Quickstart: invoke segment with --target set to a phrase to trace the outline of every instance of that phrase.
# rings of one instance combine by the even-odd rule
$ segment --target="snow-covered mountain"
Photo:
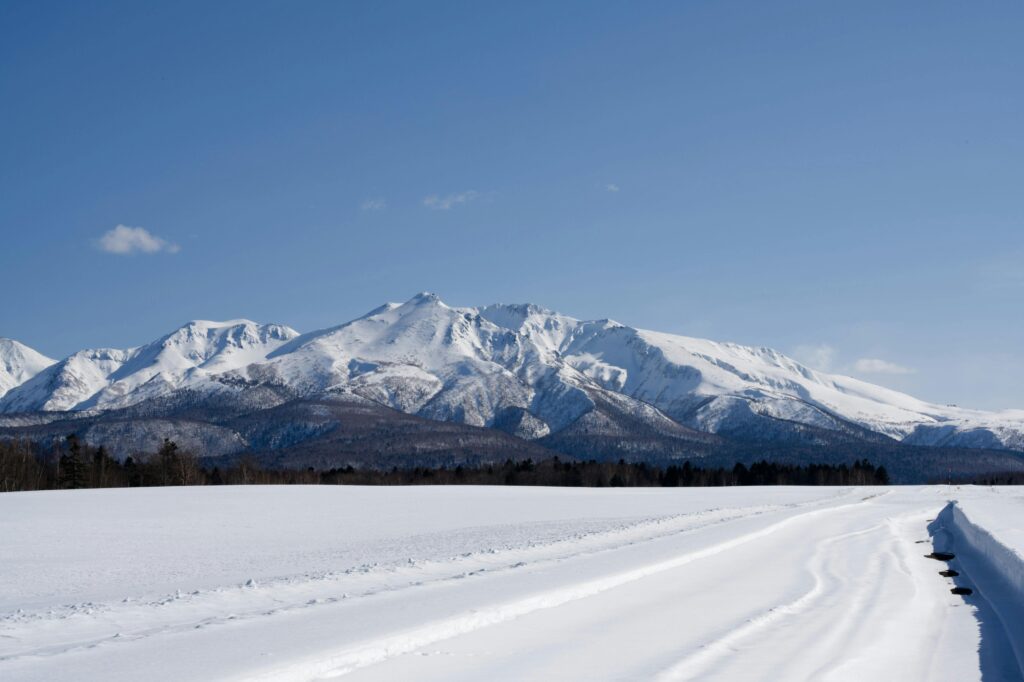
[[[0,396],[4,395],[11,389],[25,382],[55,362],[54,360],[45,356],[15,340],[0,337]]]
[[[241,321],[221,323],[194,322],[153,343],[135,349],[81,351],[43,371],[0,398],[0,411],[8,413],[47,410],[108,410],[183,391],[224,399],[272,387],[275,396],[369,400],[400,411],[432,419],[498,428],[527,440],[564,433],[595,434],[611,428],[641,430],[677,438],[704,432],[751,440],[807,438],[807,434],[834,432],[901,440],[916,444],[1024,450],[1024,410],[990,413],[935,405],[853,378],[816,372],[771,349],[717,342],[636,329],[609,320],[581,321],[532,305],[494,305],[477,308],[449,307],[434,295],[422,293],[402,304],[388,304],[344,325],[301,335],[286,327]]]
[[[245,319],[223,322],[194,321],[149,344],[131,349],[92,349],[80,351],[50,366],[10,391],[0,399],[0,411],[12,412],[84,410],[90,408],[107,409],[124,406],[167,394],[187,386],[204,383],[205,378],[264,360],[269,352],[298,335],[296,331],[281,325],[261,325]]]

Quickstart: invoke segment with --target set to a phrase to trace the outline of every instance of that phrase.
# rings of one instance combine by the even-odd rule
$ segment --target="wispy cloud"
[[[98,247],[105,252],[118,255],[130,255],[138,253],[153,254],[162,252],[174,254],[181,250],[179,246],[153,234],[141,227],[131,227],[123,225],[119,225],[104,234],[98,241]]]
[[[379,211],[387,208],[387,202],[382,198],[373,198],[364,200],[360,206],[361,210],[366,211]]]
[[[791,354],[797,361],[813,369],[827,372],[831,369],[836,355],[836,350],[831,346],[827,344],[806,344],[795,347]]]
[[[609,183],[605,185],[605,191],[612,193],[616,193],[620,191],[620,187],[613,183]]]
[[[441,196],[436,194],[427,196],[423,200],[423,205],[428,208],[435,210],[449,210],[456,206],[468,203],[475,200],[481,196],[479,192],[474,190],[467,191]]]
[[[912,374],[916,370],[901,365],[877,358],[859,358],[854,364],[854,369],[858,372],[874,374],[880,374],[901,375]]]

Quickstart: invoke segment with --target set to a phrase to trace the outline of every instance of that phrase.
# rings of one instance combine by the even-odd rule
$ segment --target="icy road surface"
[[[1024,489],[963,487],[861,488],[595,489],[448,487],[280,487],[176,488],[0,494],[0,680],[18,680],[596,680],[1021,680],[1024,633],[1022,578]],[[934,550],[955,552],[951,563],[924,557]],[[953,585],[974,587],[972,596],[953,595]],[[961,572],[954,580],[938,574],[950,566]]]

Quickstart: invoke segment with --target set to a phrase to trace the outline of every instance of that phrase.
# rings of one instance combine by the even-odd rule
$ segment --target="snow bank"
[[[1019,669],[1024,670],[1024,497],[1007,494],[992,488],[993,495],[985,497],[973,497],[960,501],[953,501],[944,511],[947,529],[952,533],[958,562],[966,571],[972,587],[980,592],[998,616],[1012,645]]]
[[[951,509],[956,532],[998,572],[1024,603],[1024,497],[1004,500],[974,499],[956,502]]]

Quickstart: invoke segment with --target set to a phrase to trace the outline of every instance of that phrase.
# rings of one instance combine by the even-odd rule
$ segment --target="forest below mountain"
[[[748,465],[738,462],[731,467],[708,467],[686,461],[664,467],[622,460],[611,462],[565,460],[557,456],[537,462],[531,459],[473,466],[448,466],[380,469],[347,467],[326,470],[265,468],[252,457],[241,457],[229,466],[205,466],[200,458],[179,448],[173,441],[165,440],[157,453],[126,458],[123,462],[111,457],[103,447],[91,447],[71,435],[60,448],[41,456],[30,444],[0,440],[0,492],[60,489],[204,485],[296,484],[319,485],[508,485],[587,487],[688,487],[778,485],[885,485],[891,483],[886,469],[861,459],[849,464],[809,464],[797,465],[760,461]]]

